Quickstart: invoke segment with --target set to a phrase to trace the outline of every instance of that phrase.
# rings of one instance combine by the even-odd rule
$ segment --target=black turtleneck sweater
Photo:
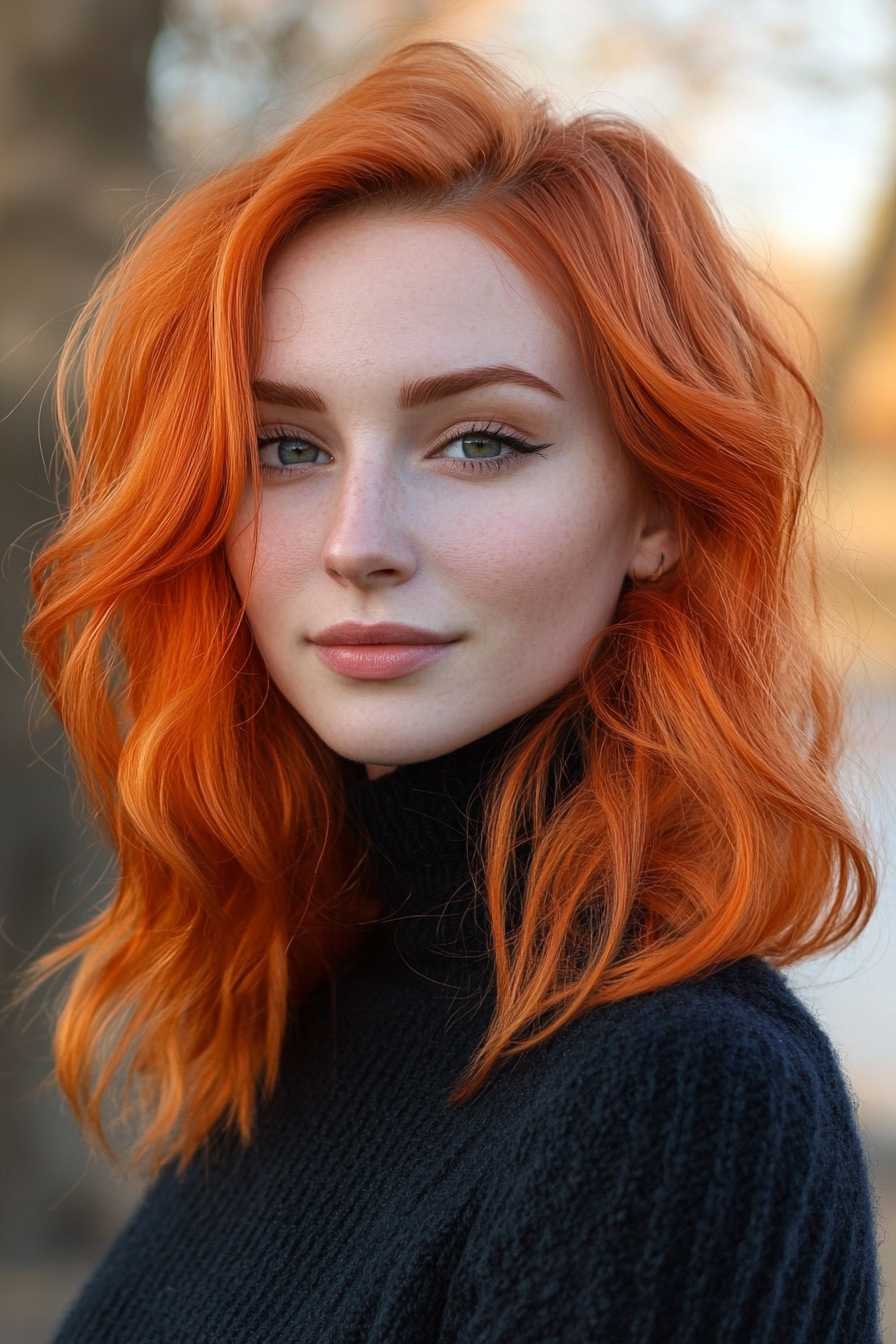
[[[361,955],[301,1009],[285,1041],[279,1086],[263,1107],[251,1147],[218,1140],[181,1174],[165,1170],[62,1325],[57,1344],[618,1344],[873,1344],[878,1340],[875,1242],[867,1179],[850,1102],[828,1040],[776,973],[754,958],[704,978],[593,1011],[499,1071],[471,1101],[449,1105],[448,1098],[486,1027],[492,1003],[486,918],[468,883],[465,818],[497,737],[353,789],[352,813],[370,841],[377,884],[389,914]]]

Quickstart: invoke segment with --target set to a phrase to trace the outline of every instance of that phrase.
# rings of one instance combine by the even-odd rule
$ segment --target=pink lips
[[[348,621],[327,628],[311,639],[321,660],[332,670],[345,676],[366,680],[387,680],[401,677],[426,666],[444,655],[457,641],[456,637],[442,635],[431,630],[389,622],[370,624]]]

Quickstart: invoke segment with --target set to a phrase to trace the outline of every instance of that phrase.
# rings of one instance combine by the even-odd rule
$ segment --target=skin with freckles
[[[264,343],[256,381],[261,488],[255,527],[256,496],[250,481],[227,538],[228,561],[261,655],[282,694],[331,748],[371,771],[434,757],[468,743],[531,709],[573,680],[594,637],[611,621],[625,575],[645,579],[678,554],[666,520],[649,514],[596,403],[575,342],[519,269],[498,249],[455,222],[374,215],[325,221],[289,243],[275,258],[266,281]]]

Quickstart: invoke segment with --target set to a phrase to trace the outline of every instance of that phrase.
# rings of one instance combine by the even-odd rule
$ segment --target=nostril
[[[347,536],[345,527],[323,550],[323,566],[329,576],[342,583],[364,586],[373,584],[389,586],[401,583],[410,578],[416,569],[416,556],[404,537],[390,538],[390,545],[364,547],[362,538]]]

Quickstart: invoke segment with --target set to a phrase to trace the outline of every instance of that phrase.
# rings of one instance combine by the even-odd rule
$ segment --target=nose
[[[408,533],[407,502],[386,467],[367,462],[356,464],[344,477],[325,539],[322,558],[326,573],[338,583],[368,589],[397,586],[411,579],[417,567],[417,557]]]

